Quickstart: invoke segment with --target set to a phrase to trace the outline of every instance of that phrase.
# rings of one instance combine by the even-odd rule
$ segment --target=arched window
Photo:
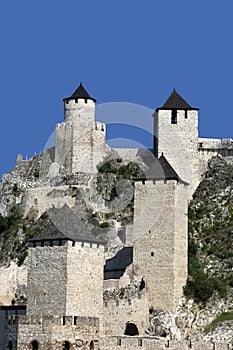
[[[63,350],[70,350],[70,343],[68,341],[64,341],[66,342],[63,342],[62,349]]]
[[[39,348],[39,343],[35,340],[33,341],[32,341],[31,345],[31,349],[34,350],[38,350]]]
[[[138,335],[139,335],[139,334],[137,326],[133,323],[128,323],[126,324],[125,335],[133,336]]]
[[[8,348],[9,350],[13,350],[13,342],[10,340],[8,344]]]
[[[94,348],[94,342],[92,340],[90,343],[90,350],[93,350]]]

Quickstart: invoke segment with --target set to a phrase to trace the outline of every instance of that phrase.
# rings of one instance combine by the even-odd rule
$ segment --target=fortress
[[[145,332],[148,326],[150,307],[157,307],[170,312],[174,312],[182,296],[187,277],[187,246],[188,242],[187,219],[188,202],[201,180],[210,159],[215,155],[233,156],[233,140],[205,139],[198,137],[198,108],[193,108],[174,90],[164,104],[154,112],[154,150],[130,149],[111,149],[106,143],[106,127],[103,123],[95,122],[95,101],[81,84],[70,97],[64,99],[64,121],[56,126],[55,147],[45,152],[41,167],[40,186],[27,190],[23,203],[23,209],[26,216],[32,207],[36,209],[39,216],[54,206],[61,210],[58,218],[53,218],[45,229],[29,241],[27,296],[27,315],[7,316],[5,324],[5,332],[3,349],[33,350],[84,349],[114,350],[149,349],[229,349],[227,344],[202,344],[189,341],[178,342],[156,337],[147,336]],[[125,227],[123,237],[121,227],[115,223],[116,237],[120,243],[115,254],[108,252],[107,242],[95,234],[73,215],[74,197],[67,198],[70,205],[56,197],[49,200],[53,191],[66,191],[72,188],[82,191],[86,200],[94,207],[106,210],[104,202],[96,202],[93,198],[92,187],[96,180],[99,166],[109,159],[120,159],[124,164],[129,160],[143,165],[144,175],[133,178],[134,204],[134,223]],[[61,177],[66,177],[66,185],[59,183]],[[19,156],[17,163],[24,163]]]

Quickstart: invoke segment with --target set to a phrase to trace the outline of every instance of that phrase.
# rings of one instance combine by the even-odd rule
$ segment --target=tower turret
[[[179,95],[175,89],[173,91],[162,107],[157,108],[154,114],[154,148],[156,156],[159,157],[163,153],[168,161],[176,170],[181,178],[190,184],[191,193],[194,190],[198,183],[198,134],[198,108],[194,108]]]
[[[76,119],[77,118],[85,118],[89,120],[90,122],[94,122],[94,118],[95,108],[96,99],[92,98],[83,86],[81,82],[78,87],[70,97],[67,97],[63,99],[64,103],[64,120],[67,121],[71,121]]]
[[[106,129],[104,124],[100,123],[95,123],[95,107],[96,99],[92,98],[83,86],[81,82],[79,86],[71,96],[63,99],[64,103],[64,122],[56,125],[55,161],[66,175],[73,175],[80,172],[85,173],[94,173],[97,171],[96,167],[106,156],[108,152],[108,148],[106,145]]]

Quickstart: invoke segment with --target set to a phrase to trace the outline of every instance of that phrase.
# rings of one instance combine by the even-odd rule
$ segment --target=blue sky
[[[0,174],[7,172],[13,167],[18,153],[30,156],[42,150],[54,128],[56,123],[63,120],[63,107],[62,98],[69,96],[81,81],[92,96],[96,98],[99,104],[109,102],[127,102],[139,104],[153,109],[162,105],[174,88],[193,106],[200,108],[200,136],[223,138],[233,137],[232,126],[233,113],[231,108],[233,71],[232,35],[233,31],[232,11],[233,7],[232,0],[219,1],[149,0],[142,1],[132,0],[111,1],[107,0],[90,1],[68,0],[42,0],[37,2],[27,0],[15,1],[2,2],[0,6],[0,34],[1,44],[0,67],[1,130],[0,145]]]

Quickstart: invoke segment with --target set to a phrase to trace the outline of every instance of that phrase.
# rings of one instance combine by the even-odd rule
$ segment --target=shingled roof
[[[92,232],[92,228],[85,224],[73,211],[73,210],[66,205],[64,205],[61,209],[50,212],[50,217],[51,219],[47,226],[36,236],[28,240],[30,241],[61,240],[69,240],[83,242],[101,244],[106,244],[103,240],[98,239]]]
[[[83,86],[81,82],[80,85],[78,87],[71,96],[63,99],[63,101],[66,101],[74,99],[90,99],[94,101],[95,103],[96,101],[96,99],[92,98]]]
[[[173,109],[192,110],[198,110],[198,108],[194,108],[188,103],[179,95],[175,89],[173,91],[166,101],[163,106],[156,109],[156,111],[160,110],[161,109],[168,110]]]
[[[181,180],[176,172],[164,156],[163,153],[159,159],[150,157],[151,163],[149,169],[145,172],[145,177],[140,177],[132,179],[135,181],[157,180],[175,180],[178,182],[182,181]]]

